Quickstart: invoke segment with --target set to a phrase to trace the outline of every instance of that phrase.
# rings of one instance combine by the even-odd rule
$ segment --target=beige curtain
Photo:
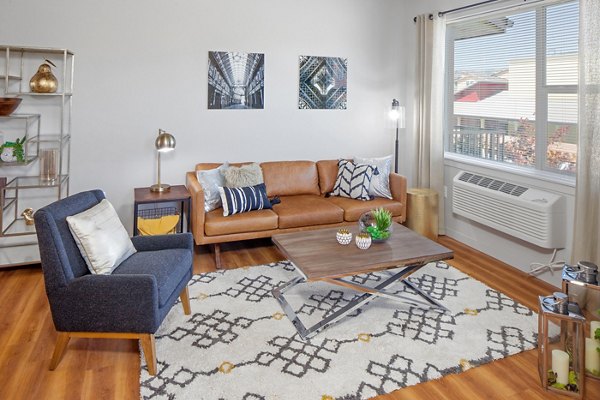
[[[436,191],[439,197],[439,234],[445,234],[444,211],[444,161],[443,157],[444,149],[444,140],[443,129],[444,125],[445,63],[445,17],[438,17],[436,12],[431,19],[429,13],[417,16],[416,27],[417,31],[416,82],[415,104],[416,124],[414,131],[415,154],[413,182],[420,188],[430,188]]]
[[[578,149],[574,233],[573,239],[572,262],[585,260],[600,264],[600,40],[600,8],[597,0],[580,0],[580,37],[579,60],[580,74],[579,97],[579,142]]]

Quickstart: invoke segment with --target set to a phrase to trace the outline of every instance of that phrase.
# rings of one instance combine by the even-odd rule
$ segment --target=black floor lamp
[[[398,174],[398,158],[399,136],[399,129],[404,128],[405,120],[405,112],[404,107],[399,105],[398,99],[393,99],[391,109],[389,113],[390,119],[395,120],[396,122],[395,150],[394,155],[395,153],[395,163],[394,172]]]

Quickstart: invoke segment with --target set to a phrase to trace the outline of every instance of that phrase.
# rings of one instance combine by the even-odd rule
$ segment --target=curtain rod
[[[446,14],[464,10],[467,9],[483,5],[496,2],[500,0],[487,0],[485,1],[484,1],[456,8],[444,11],[438,13],[439,16],[442,16]],[[523,0],[526,1],[528,0]]]
[[[433,20],[433,14],[429,14],[428,16],[429,20]],[[416,15],[413,19],[413,20],[416,24],[417,19]]]
[[[467,9],[483,5],[496,2],[500,0],[485,0],[487,1],[483,1],[476,3],[460,7],[444,11],[438,12],[438,16],[442,16],[446,14],[464,10]],[[429,14],[429,19],[432,20],[433,18],[433,14]],[[413,21],[416,22],[417,18],[418,17],[414,17]],[[523,0],[526,1],[528,0]]]

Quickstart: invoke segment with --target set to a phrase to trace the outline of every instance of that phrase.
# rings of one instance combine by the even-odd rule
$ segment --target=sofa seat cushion
[[[402,203],[398,201],[377,197],[369,201],[364,201],[340,197],[332,196],[331,197],[324,199],[344,210],[344,221],[358,221],[359,217],[364,213],[380,207],[383,207],[387,209],[391,212],[393,217],[400,216],[402,213]]]
[[[295,196],[282,196],[279,204],[273,205],[273,209],[277,214],[279,218],[279,228],[283,229],[307,226],[338,223],[343,222],[344,212],[342,209],[320,196],[314,195],[299,195]]]
[[[121,263],[112,273],[114,275],[124,274],[125,275],[130,274],[139,275],[143,274],[155,276],[158,288],[158,296],[159,308],[165,305],[179,284],[187,275],[191,273],[192,257],[192,252],[188,249],[175,248],[153,251],[140,251],[134,254]],[[110,297],[110,292],[106,294]]]
[[[278,215],[269,209],[256,210],[227,216],[223,216],[223,209],[219,208],[205,214],[205,221],[204,228],[206,236],[214,236],[241,233],[261,231],[278,228]]]

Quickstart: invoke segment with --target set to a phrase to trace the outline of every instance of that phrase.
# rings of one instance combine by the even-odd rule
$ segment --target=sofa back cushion
[[[279,161],[277,162],[265,162],[260,164],[262,169],[264,181],[267,189],[267,194],[269,197],[274,196],[283,196],[307,194],[320,194],[317,167],[315,162],[311,161]]]
[[[319,178],[320,193],[322,194],[329,193],[333,191],[337,176],[338,172],[338,160],[322,160],[317,162],[317,166]]]
[[[251,163],[240,167],[230,166],[224,169],[221,173],[224,176],[225,186],[231,188],[248,187],[258,185],[263,183],[262,168],[256,163]]]
[[[195,167],[195,171],[200,171],[213,169],[217,168],[223,164],[224,163],[197,163]],[[229,166],[233,166],[238,167],[245,165],[253,163],[251,162],[244,162],[240,163],[228,163]]]

